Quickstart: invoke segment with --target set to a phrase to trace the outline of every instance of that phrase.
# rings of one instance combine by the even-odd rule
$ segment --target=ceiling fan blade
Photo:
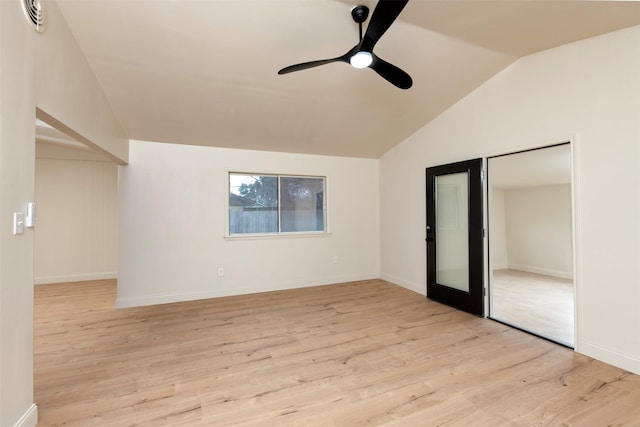
[[[279,76],[280,75],[303,70],[327,64],[335,62],[349,62],[349,56],[344,55],[339,57],[328,59],[312,61],[293,65],[284,68],[278,71]]]
[[[411,77],[403,70],[385,61],[374,55],[373,56],[373,61],[370,67],[372,69],[382,77],[400,89],[409,89],[412,85],[413,82]]]
[[[394,22],[408,2],[408,0],[380,0],[376,6],[371,17],[366,31],[360,44],[360,49],[371,53],[375,45],[382,36]]]

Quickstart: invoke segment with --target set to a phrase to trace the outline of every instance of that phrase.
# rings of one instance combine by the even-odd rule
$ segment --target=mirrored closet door
[[[572,199],[571,147],[568,143],[560,145],[488,158],[489,271],[489,317],[502,322],[570,347],[574,346],[573,224]]]

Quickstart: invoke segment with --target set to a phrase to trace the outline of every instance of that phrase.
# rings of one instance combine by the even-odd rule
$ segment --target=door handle
[[[429,242],[433,241],[433,237],[429,234],[431,234],[431,227],[427,225],[426,227],[426,231],[427,235],[425,240],[427,241],[425,242]]]

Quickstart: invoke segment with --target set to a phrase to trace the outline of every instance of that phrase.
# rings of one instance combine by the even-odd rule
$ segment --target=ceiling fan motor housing
[[[364,22],[367,18],[369,13],[369,8],[363,5],[359,5],[352,8],[351,13],[353,19],[356,23],[360,24]]]

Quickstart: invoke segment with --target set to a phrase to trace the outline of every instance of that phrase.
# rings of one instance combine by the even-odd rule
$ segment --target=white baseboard
[[[426,284],[420,284],[403,279],[393,275],[386,274],[382,274],[381,279],[385,280],[405,288],[412,291],[420,294],[426,296]]]
[[[532,266],[523,265],[515,264],[510,264],[508,267],[509,269],[550,276],[559,278],[572,280],[573,276],[572,272],[568,272],[550,269]]]
[[[38,417],[38,413],[37,406],[34,402],[29,408],[23,415],[14,425],[14,427],[34,427],[37,425]]]
[[[274,286],[264,286],[259,288],[254,286],[236,286],[223,289],[199,290],[180,292],[161,293],[128,297],[122,297],[118,296],[116,299],[116,308],[127,308],[170,303],[232,296],[275,291],[333,284],[365,280],[371,280],[379,278],[379,274],[369,275],[345,276],[333,277],[322,280],[303,282],[280,283]],[[121,279],[120,283],[126,288],[126,279]]]
[[[640,359],[634,356],[620,352],[610,348],[583,340],[579,340],[576,350],[577,352],[609,364],[631,372],[640,375]]]
[[[58,276],[52,276],[36,277],[34,281],[36,285],[44,284],[61,283],[73,282],[86,281],[98,280],[113,279],[117,278],[117,272],[104,272],[102,273],[77,274]]]

